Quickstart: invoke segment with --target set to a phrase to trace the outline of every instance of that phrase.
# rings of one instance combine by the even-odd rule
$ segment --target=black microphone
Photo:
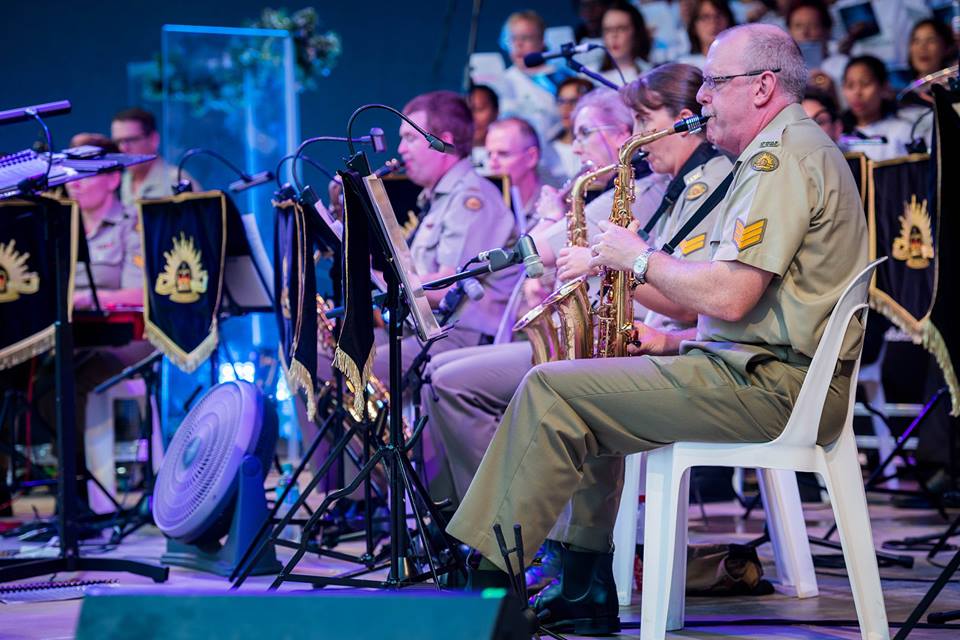
[[[517,257],[517,261],[523,264],[525,273],[527,278],[540,278],[544,273],[544,269],[542,261],[539,255],[535,244],[531,236],[524,234],[518,240],[517,244],[515,245],[514,252]]]
[[[239,180],[232,182],[228,187],[230,191],[235,193],[267,183],[274,179],[274,174],[269,171],[262,171],[252,175],[245,175]]]
[[[444,316],[448,316],[457,310],[464,296],[473,301],[481,300],[485,294],[484,288],[476,278],[467,278],[460,281],[448,290],[439,304],[438,309]]]
[[[560,51],[554,51],[536,52],[528,54],[524,57],[524,65],[529,68],[536,67],[543,65],[546,60],[563,57],[568,58],[578,54],[585,53],[591,50],[603,48],[602,45],[591,43],[586,43],[575,45],[571,43],[562,44]]]
[[[7,110],[0,112],[0,125],[21,122],[29,120],[37,116],[54,116],[69,113],[72,108],[71,103],[67,100],[52,102]]]
[[[517,241],[511,251],[500,248],[484,251],[478,254],[476,260],[488,263],[490,272],[497,271],[513,264],[523,264],[527,278],[539,278],[544,272],[542,261],[537,251],[536,246],[531,236],[524,234]]]

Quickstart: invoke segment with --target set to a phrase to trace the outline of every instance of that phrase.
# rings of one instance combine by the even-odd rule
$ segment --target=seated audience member
[[[603,41],[608,53],[604,58],[600,68],[601,76],[619,86],[630,83],[651,66],[649,60],[651,48],[651,39],[642,15],[635,6],[625,0],[615,0],[603,14],[602,25]]]
[[[578,16],[579,20],[574,29],[575,39],[578,43],[585,39],[599,39],[602,35],[601,31],[602,27],[601,21],[605,10],[611,4],[611,0],[574,0],[573,4]]]
[[[898,116],[895,103],[890,99],[886,66],[878,59],[871,56],[861,56],[851,59],[845,70],[842,92],[848,108],[842,115],[844,136],[843,143],[849,151],[861,151],[872,160],[885,160],[907,154],[907,145],[911,140],[911,123]]]
[[[865,0],[840,0],[832,4],[831,9],[835,16],[840,32],[837,37],[839,52],[853,56],[871,55],[881,60],[888,65],[900,65],[906,59],[909,46],[909,32],[905,27],[930,16],[930,9],[926,0],[872,0],[870,4],[874,14],[879,32],[872,36],[858,37],[858,33],[848,31],[842,19],[841,10],[851,6],[864,4]]]
[[[916,80],[957,64],[956,49],[950,29],[943,23],[934,19],[925,19],[916,23],[910,33],[908,64],[912,78]],[[907,94],[899,105],[901,118],[915,124],[913,138],[922,138],[928,150],[930,146],[934,124],[931,110],[932,100],[929,87],[923,87]]]
[[[558,185],[575,175],[580,170],[580,161],[573,149],[573,143],[574,137],[572,115],[579,99],[593,88],[593,84],[584,78],[574,77],[563,81],[558,89],[557,98],[557,109],[560,115],[560,129],[550,142],[545,152],[543,161],[547,182]]]
[[[690,43],[690,49],[689,54],[678,57],[677,62],[693,65],[702,68],[705,62],[706,56],[710,46],[720,32],[736,24],[734,17],[726,0],[697,0],[690,15],[690,20],[687,25],[687,32]]]
[[[799,45],[811,77],[810,82],[817,90],[830,93],[837,99],[836,89],[842,84],[843,75],[848,59],[846,55],[830,52],[830,38],[833,26],[833,22],[825,0],[793,0],[786,13],[786,27],[788,32]]]
[[[690,44],[686,26],[689,22],[694,3],[688,0],[680,2],[673,0],[654,0],[647,2],[641,2],[638,7],[641,12],[648,27],[652,40],[652,49],[650,61],[654,64],[660,64],[673,61],[689,52]]]
[[[111,125],[111,138],[122,153],[158,155],[155,160],[130,166],[123,174],[123,180],[121,184],[121,200],[125,206],[132,207],[138,199],[160,198],[170,196],[177,181],[177,167],[166,163],[159,155],[160,138],[155,118],[153,114],[141,108],[135,107],[118,112],[113,118]],[[182,171],[183,179],[191,181],[194,191],[200,190],[199,184],[187,172]]]
[[[801,105],[808,116],[815,121],[828,136],[835,142],[839,142],[843,127],[840,119],[838,107],[831,95],[817,90],[808,86],[803,98]]]
[[[504,73],[494,87],[500,99],[500,113],[504,116],[519,116],[533,125],[541,139],[550,139],[559,124],[559,115],[556,108],[555,99],[557,88],[564,79],[571,76],[573,72],[565,67],[557,67],[549,62],[529,69],[525,64],[524,57],[529,54],[544,51],[545,22],[535,11],[524,11],[511,14],[506,23],[506,44],[512,64]]]
[[[957,64],[957,53],[953,35],[948,26],[939,20],[931,19],[924,19],[915,24],[910,33],[908,56],[908,65],[914,79],[922,77],[953,65]]]
[[[468,95],[468,103],[473,116],[474,130],[472,149],[472,158],[475,166],[484,171],[487,167],[487,156],[485,146],[485,142],[488,126],[499,117],[499,100],[495,91],[486,85],[473,85]]]

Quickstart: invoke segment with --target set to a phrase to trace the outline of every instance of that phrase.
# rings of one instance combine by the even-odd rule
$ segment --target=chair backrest
[[[820,418],[829,386],[833,377],[846,331],[855,313],[863,309],[866,315],[869,283],[877,266],[888,258],[884,257],[871,263],[852,280],[841,295],[832,312],[810,365],[788,421],[782,433],[773,442],[781,444],[812,446],[816,443]],[[855,379],[851,379],[851,399],[856,389]],[[854,374],[859,367],[860,352],[858,351]],[[864,329],[866,318],[864,314]]]

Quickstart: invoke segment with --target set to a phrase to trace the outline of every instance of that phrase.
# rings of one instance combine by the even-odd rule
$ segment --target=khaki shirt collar
[[[801,105],[795,103],[789,105],[779,112],[749,144],[737,158],[737,162],[742,166],[756,154],[766,148],[779,148],[783,130],[788,126],[807,117]]]

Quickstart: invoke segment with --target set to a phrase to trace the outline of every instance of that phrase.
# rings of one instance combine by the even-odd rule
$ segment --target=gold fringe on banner
[[[918,321],[902,308],[884,295],[876,295],[876,291],[869,299],[870,307],[885,317],[910,337],[914,344],[920,345],[929,353],[935,357],[936,361],[942,372],[950,394],[951,402],[950,415],[954,417],[960,416],[960,385],[946,345],[942,335],[938,329],[930,320],[928,315]]]
[[[361,373],[356,363],[346,352],[337,347],[334,357],[333,366],[343,373],[354,392],[353,406],[358,415],[363,415],[366,399],[365,389],[372,375],[372,369],[376,353],[376,343],[371,348]]]
[[[295,395],[301,388],[305,393],[305,400],[307,419],[311,422],[315,420],[317,407],[317,399],[314,389],[314,385],[308,370],[303,364],[295,359],[288,365],[282,347],[278,348],[279,360],[291,395]]]
[[[218,343],[218,332],[216,320],[212,323],[208,334],[200,344],[189,353],[183,350],[162,331],[146,319],[146,308],[144,314],[145,318],[144,335],[150,343],[164,354],[173,364],[186,373],[193,373],[215,350]]]
[[[10,368],[54,348],[55,342],[54,325],[49,325],[48,327],[0,351],[0,370]]]

